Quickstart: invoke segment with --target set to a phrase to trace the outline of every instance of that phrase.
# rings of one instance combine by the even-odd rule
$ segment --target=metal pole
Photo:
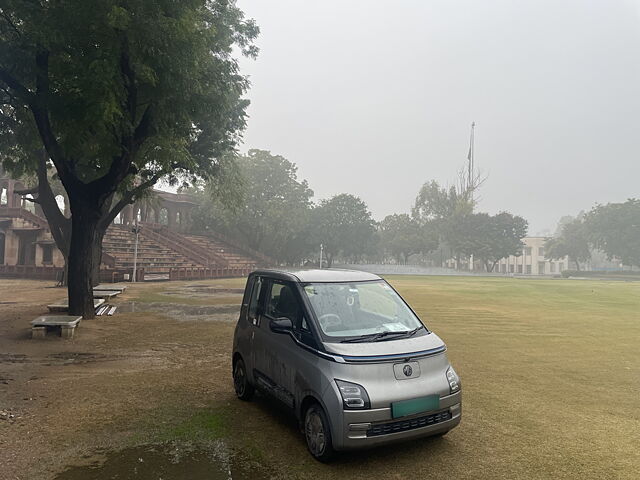
[[[133,229],[133,231],[135,234],[134,255],[133,264],[133,275],[132,282],[134,283],[136,282],[137,264],[138,243],[139,239],[139,230],[137,214],[135,220],[135,225]]]
[[[474,138],[475,122],[472,122],[471,126],[470,139],[470,143],[468,159],[468,186],[471,196],[471,200],[473,200],[474,179],[474,169],[475,171],[474,159],[475,151]]]
[[[323,245],[321,242],[320,247],[320,262],[319,260],[320,269],[322,269],[323,261]]]

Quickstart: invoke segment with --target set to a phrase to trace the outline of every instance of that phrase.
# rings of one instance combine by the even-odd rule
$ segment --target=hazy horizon
[[[314,2],[238,0],[238,5],[261,26],[258,60],[241,59],[241,72],[251,77],[249,120],[241,152],[255,147],[280,154],[299,166],[299,176],[308,180],[318,199],[345,192],[361,196],[378,220],[391,213],[408,212],[422,183],[434,179],[445,185],[455,183],[457,172],[466,162],[471,121],[476,121],[476,164],[489,177],[481,189],[479,210],[495,213],[504,209],[528,219],[531,235],[554,230],[559,217],[589,209],[596,203],[619,202],[638,195],[637,182],[640,166],[632,157],[636,149],[635,135],[640,126],[640,19],[637,1],[496,1],[405,1],[392,4],[367,2]]]

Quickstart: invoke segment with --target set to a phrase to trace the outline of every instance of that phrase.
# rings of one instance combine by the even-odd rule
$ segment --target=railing
[[[249,275],[253,269],[249,268],[236,268],[232,267],[216,268],[202,267],[204,268],[175,267],[170,269],[169,276],[169,280],[190,280],[205,279],[229,277],[243,277]]]
[[[276,261],[270,257],[252,248],[242,244],[239,244],[237,240],[234,240],[220,233],[208,231],[199,234],[203,236],[207,236],[224,243],[230,248],[241,252],[250,257],[254,257],[260,260],[264,263],[264,266],[278,265]]]
[[[0,277],[19,278],[44,279],[47,280],[57,280],[62,273],[63,269],[62,267],[48,266],[22,265],[0,265]]]
[[[179,242],[172,239],[167,236],[148,228],[141,229],[140,234],[175,251],[184,256],[194,261],[203,265],[209,265],[209,258],[201,253],[194,250],[185,245],[185,242],[181,241]],[[222,264],[226,266],[226,263]]]
[[[159,234],[176,243],[183,246],[188,249],[197,253],[208,260],[203,264],[208,266],[213,263],[225,267],[229,267],[229,261],[222,256],[210,250],[200,246],[191,241],[183,234],[178,234],[172,231],[166,225],[161,225],[155,229]]]

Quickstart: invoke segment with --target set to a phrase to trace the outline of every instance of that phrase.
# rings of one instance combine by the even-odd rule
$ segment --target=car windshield
[[[399,337],[404,333],[414,333],[423,326],[419,319],[412,312],[398,294],[383,280],[373,282],[337,283],[313,283],[304,285],[304,290],[310,302],[322,331],[326,336],[343,338],[350,337],[377,337],[384,336],[391,340],[395,335],[391,334],[397,333]]]

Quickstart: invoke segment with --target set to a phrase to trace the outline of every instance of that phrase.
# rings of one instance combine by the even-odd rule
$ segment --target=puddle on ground
[[[225,298],[240,303],[244,292],[244,288],[234,288],[214,286],[196,285],[186,285],[188,286],[177,287],[163,290],[160,294],[165,295],[192,298]]]
[[[240,311],[240,305],[210,305],[204,306],[179,304],[159,302],[124,302],[117,304],[118,308],[118,312],[157,312],[181,321],[213,321],[236,322]]]
[[[161,445],[159,446],[140,446],[106,453],[102,461],[83,466],[70,467],[54,478],[57,480],[160,480],[246,480],[253,479],[258,480],[270,478],[260,468],[239,460],[236,456],[230,455],[227,448],[222,444],[206,450],[172,445]]]

